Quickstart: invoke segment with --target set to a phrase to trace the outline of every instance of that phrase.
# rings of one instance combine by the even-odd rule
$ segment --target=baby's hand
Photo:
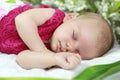
[[[76,67],[78,64],[79,66],[80,61],[81,63],[81,58],[79,54],[72,53],[66,52],[62,52],[60,53],[55,55],[56,62],[57,66],[58,66],[64,69],[72,69]]]

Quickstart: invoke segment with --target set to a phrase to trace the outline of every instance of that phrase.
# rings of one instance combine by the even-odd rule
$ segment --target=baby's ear
[[[76,13],[67,13],[64,18],[63,22],[73,19],[74,19],[80,14]]]

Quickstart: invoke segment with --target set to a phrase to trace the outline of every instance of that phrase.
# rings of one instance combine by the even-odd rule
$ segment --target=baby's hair
[[[80,14],[79,18],[86,19],[90,19],[94,20],[99,23],[101,24],[97,26],[101,27],[100,30],[101,28],[101,32],[99,33],[102,33],[97,36],[97,41],[96,45],[97,47],[95,48],[98,48],[100,56],[99,54],[100,57],[102,55],[112,48],[114,41],[113,33],[111,25],[106,21],[108,20],[106,20],[100,15],[96,13],[90,12],[87,12]],[[101,46],[98,46],[99,45]]]

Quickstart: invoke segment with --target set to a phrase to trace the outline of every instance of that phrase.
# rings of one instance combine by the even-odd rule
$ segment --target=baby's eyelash
[[[74,29],[73,31],[73,39],[76,40],[77,40],[77,39]]]

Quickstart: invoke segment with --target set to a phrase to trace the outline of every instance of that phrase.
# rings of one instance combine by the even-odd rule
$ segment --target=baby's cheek
[[[92,54],[82,54],[84,55],[81,54],[82,59],[84,60],[88,60],[94,58],[95,55],[91,53]]]
[[[57,41],[52,41],[50,44],[51,48],[55,53],[56,51],[57,45]]]

